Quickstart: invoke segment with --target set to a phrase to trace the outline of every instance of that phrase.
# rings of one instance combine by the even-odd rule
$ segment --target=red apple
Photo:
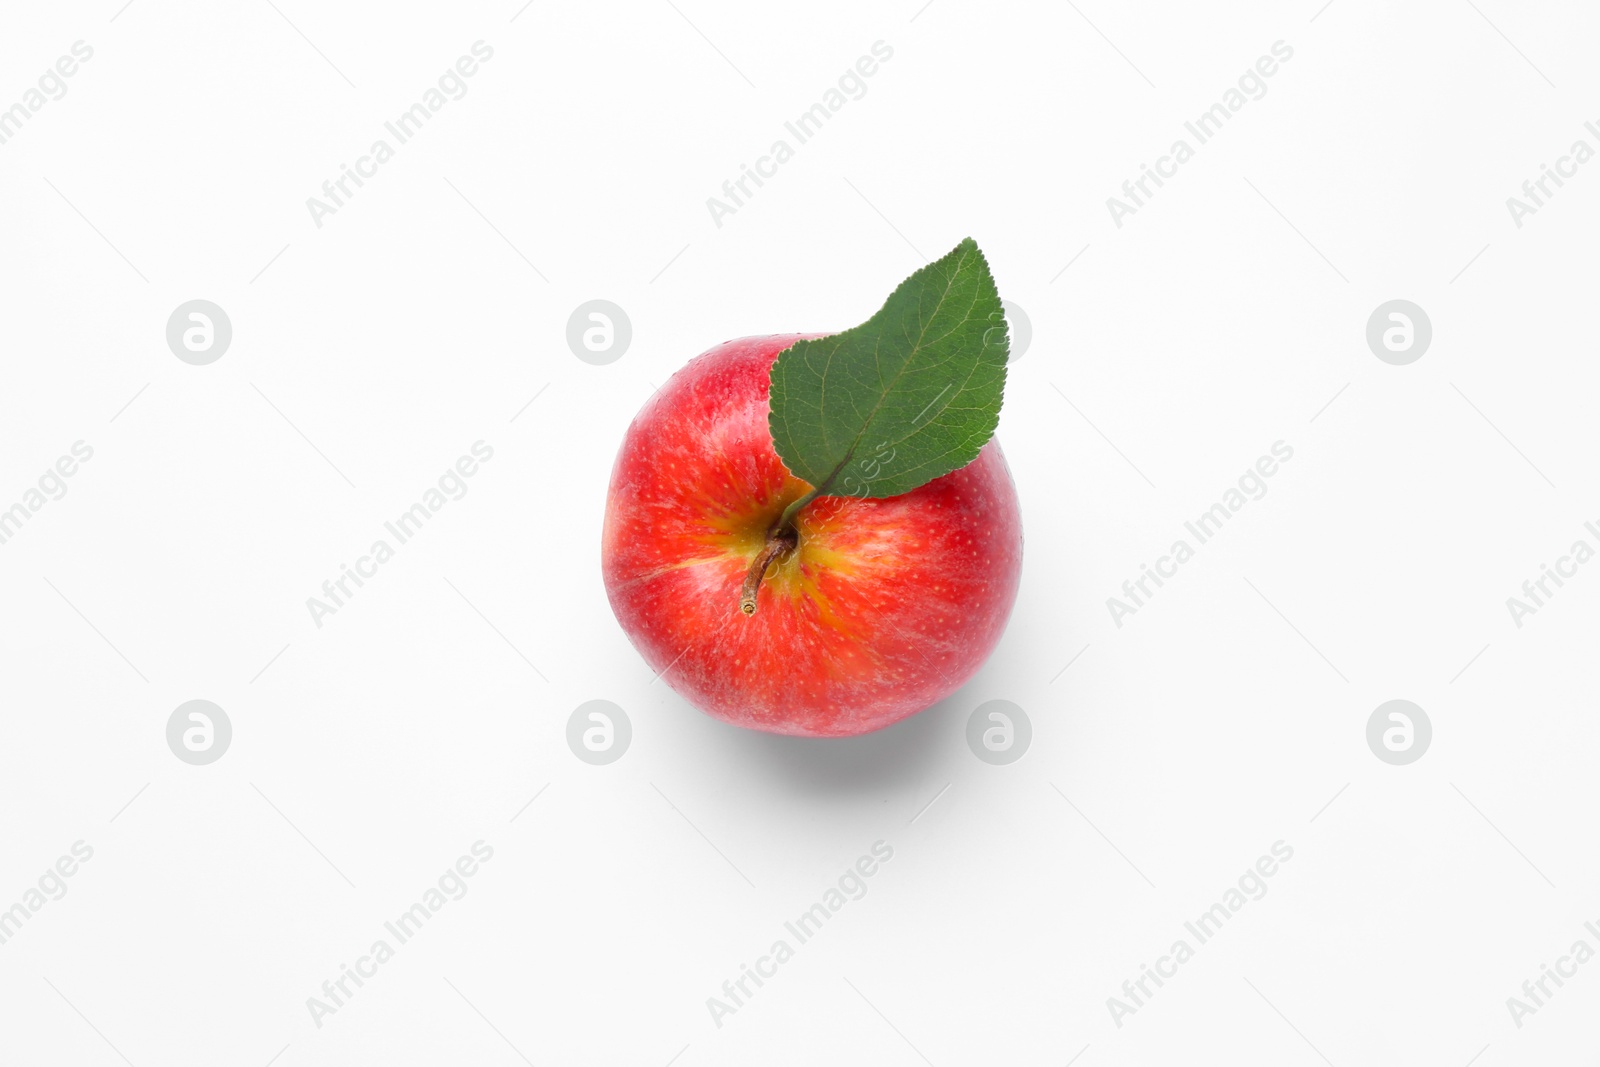
[[[614,464],[601,543],[603,575],[612,610],[647,664],[696,707],[728,723],[771,732],[812,737],[854,736],[886,727],[951,695],[984,664],[1002,634],[1018,588],[1023,548],[1016,490],[997,442],[991,439],[971,463],[903,495],[882,499],[819,496],[796,515],[797,544],[767,569],[749,616],[740,611],[741,588],[785,507],[812,488],[787,470],[774,448],[768,425],[769,369],[781,351],[810,334],[743,338],[714,347],[677,372],[633,420]]]

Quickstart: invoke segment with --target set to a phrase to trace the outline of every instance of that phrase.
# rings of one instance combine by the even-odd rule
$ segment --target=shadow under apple
[[[713,720],[707,741],[722,748],[723,757],[740,765],[761,768],[767,781],[801,796],[837,798],[842,794],[888,796],[911,795],[925,785],[939,761],[951,759],[962,744],[961,719],[972,699],[961,690],[942,701],[885,729],[850,738],[804,738],[750,730]],[[700,714],[686,707],[689,714]]]

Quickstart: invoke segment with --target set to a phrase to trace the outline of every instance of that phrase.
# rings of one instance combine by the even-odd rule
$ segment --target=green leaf
[[[832,336],[800,341],[779,355],[771,369],[769,425],[777,452],[790,471],[815,487],[812,494],[880,498],[903,494],[971,462],[995,431],[1001,406],[1009,347],[1008,330],[997,289],[985,258],[970,237],[948,254],[909,276],[866,323]]]

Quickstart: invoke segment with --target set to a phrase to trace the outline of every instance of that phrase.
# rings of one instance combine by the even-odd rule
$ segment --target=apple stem
[[[795,500],[785,508],[774,528],[774,532],[786,532],[791,535],[796,535],[795,519],[799,511],[821,494],[821,488],[814,488]]]
[[[795,548],[798,543],[798,534],[791,528],[786,527],[780,523],[769,535],[766,543],[754,560],[743,582],[740,601],[740,610],[746,616],[751,616],[756,612],[758,590],[768,568],[774,562]]]

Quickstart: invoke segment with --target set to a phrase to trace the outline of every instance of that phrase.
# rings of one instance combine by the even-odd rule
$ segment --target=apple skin
[[[985,663],[1003,632],[1019,587],[1023,534],[1015,488],[997,441],[991,439],[972,463],[906,494],[886,499],[820,497],[797,514],[798,547],[768,570],[751,617],[739,611],[741,584],[783,508],[812,488],[789,472],[775,451],[768,425],[769,369],[780,352],[808,335],[792,334],[731,340],[693,359],[655,394],[630,425],[613,468],[602,537],[602,575],[615,617],[650,667],[698,709],[733,725],[808,738],[855,736],[886,727],[951,695]]]

